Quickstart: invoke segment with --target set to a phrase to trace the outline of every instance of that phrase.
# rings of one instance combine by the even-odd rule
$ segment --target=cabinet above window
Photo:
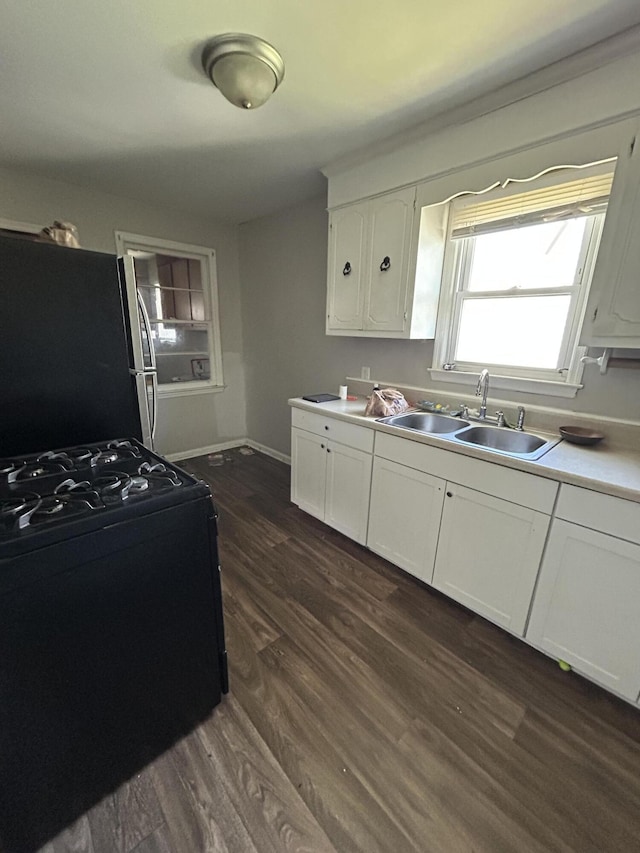
[[[326,334],[339,335],[396,338],[433,338],[444,250],[445,209],[432,209],[417,217],[415,208],[416,188],[410,187],[330,211],[329,227],[328,287]]]

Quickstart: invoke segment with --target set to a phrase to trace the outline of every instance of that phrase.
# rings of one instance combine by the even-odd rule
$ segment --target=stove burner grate
[[[0,500],[0,530],[7,532],[12,532],[17,530],[21,530],[28,526],[33,513],[38,509],[42,502],[40,496],[35,493],[26,493],[18,497]]]

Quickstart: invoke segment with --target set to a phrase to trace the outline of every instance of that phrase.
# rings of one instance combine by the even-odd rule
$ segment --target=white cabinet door
[[[526,638],[555,657],[571,664],[578,671],[627,698],[636,701],[640,692],[640,546],[564,521],[554,520],[539,580]]]
[[[413,575],[428,583],[432,581],[434,563],[446,481],[385,459],[377,458],[374,461],[367,545],[372,550]]]
[[[292,502],[308,513],[322,520],[324,519],[326,480],[326,441],[308,431],[292,428],[292,435],[291,498]]]
[[[327,329],[361,330],[363,326],[366,274],[365,266],[367,229],[368,225],[368,203],[364,202],[330,213],[329,234]]]
[[[368,254],[369,284],[365,301],[365,314],[364,329],[373,331],[402,332],[405,328],[409,258],[416,189],[412,187],[372,200],[370,211],[370,234]]]
[[[581,337],[583,342],[595,346],[610,346],[640,348],[640,134],[619,157],[591,288],[585,320],[585,327]]]
[[[326,490],[324,520],[328,524],[361,544],[366,542],[371,480],[372,454],[330,441],[326,448]]]
[[[523,635],[550,519],[548,515],[447,482],[433,581],[435,587],[495,623],[519,635]]]

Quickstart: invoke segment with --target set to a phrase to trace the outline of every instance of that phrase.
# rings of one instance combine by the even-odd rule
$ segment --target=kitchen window
[[[116,242],[119,256],[127,254],[133,257],[136,285],[145,308],[150,330],[150,344],[154,350],[160,396],[177,396],[223,389],[222,363],[218,309],[215,253],[211,249],[120,232],[116,232]]]
[[[451,203],[448,235],[432,379],[470,383],[484,367],[488,368],[498,387],[525,389],[530,382],[537,382],[537,392],[573,397],[580,386],[584,348],[578,347],[579,334],[613,177],[612,162],[596,166],[547,174],[532,185],[518,181],[505,181],[501,188],[481,195],[464,196]]]

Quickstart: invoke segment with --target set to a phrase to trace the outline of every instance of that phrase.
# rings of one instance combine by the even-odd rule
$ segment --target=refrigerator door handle
[[[154,443],[156,430],[158,402],[158,386],[157,371],[154,369],[146,371],[147,375],[151,375],[152,379],[152,401],[151,424],[151,434],[152,446]]]
[[[149,353],[151,364],[151,369],[155,371],[157,368],[155,352],[152,341],[150,321],[146,305],[139,290],[136,290],[137,300],[146,334],[149,348]]]
[[[143,374],[151,376],[152,382],[152,401],[150,417],[151,442],[154,446],[157,420],[158,400],[158,387],[156,358],[151,333],[151,326],[146,306],[139,290],[136,289],[137,300],[148,344],[151,367],[149,368],[143,366]]]
[[[146,368],[140,369],[130,368],[129,373],[134,376],[144,375],[152,375],[157,373],[156,368]]]

